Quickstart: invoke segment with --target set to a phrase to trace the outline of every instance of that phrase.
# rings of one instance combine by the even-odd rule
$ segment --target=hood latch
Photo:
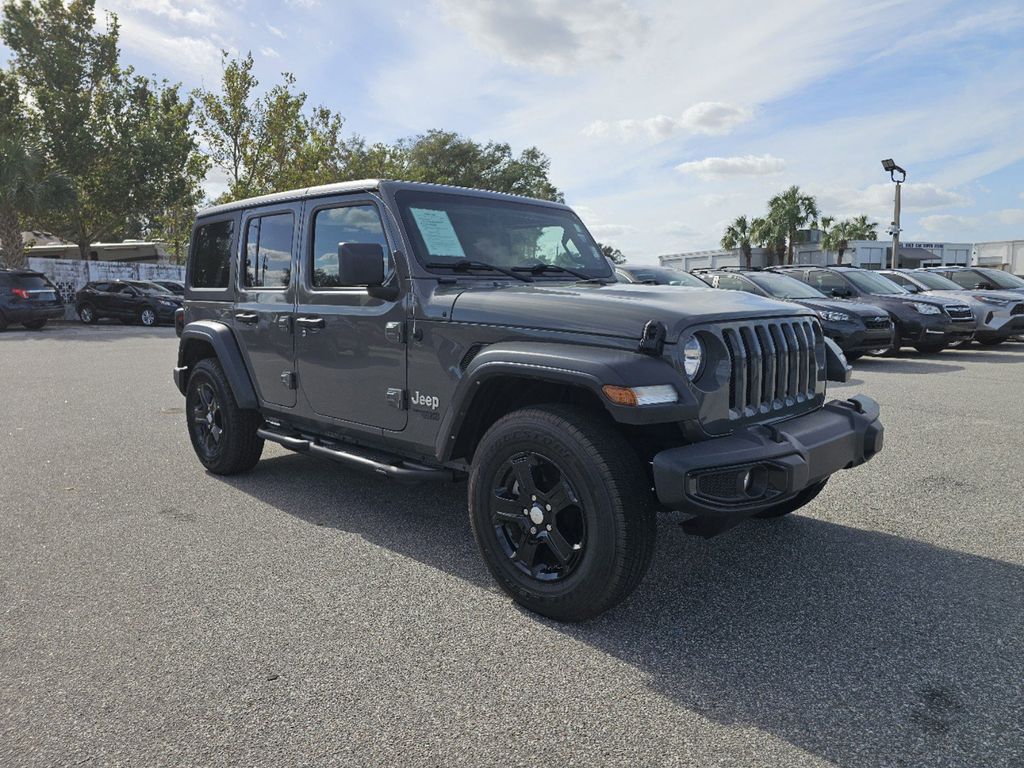
[[[638,352],[656,357],[660,357],[662,355],[666,337],[666,329],[663,323],[658,320],[650,320],[645,325],[643,330],[638,348]]]

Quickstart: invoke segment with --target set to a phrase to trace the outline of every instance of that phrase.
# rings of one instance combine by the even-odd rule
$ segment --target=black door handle
[[[257,313],[238,312],[233,316],[240,322],[247,324],[257,324],[259,318]]]
[[[321,317],[298,317],[294,322],[298,325],[305,328],[325,328],[325,320]]]

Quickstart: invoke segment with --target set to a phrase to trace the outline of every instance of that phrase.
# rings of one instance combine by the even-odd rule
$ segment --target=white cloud
[[[596,120],[582,130],[585,135],[597,137],[612,137],[627,141],[645,138],[662,140],[678,133],[721,135],[729,133],[737,126],[750,120],[753,115],[752,109],[719,102],[701,102],[689,107],[678,119],[660,115],[641,120],[627,119],[612,121]]]
[[[144,54],[148,59],[160,62],[166,68],[164,72],[174,72],[177,78],[184,72],[196,77],[218,81],[222,70],[220,66],[222,45],[210,38],[187,35],[176,35],[144,22],[132,15],[120,15],[119,20],[121,29],[120,42],[125,49],[136,54]]]
[[[825,188],[817,192],[820,206],[823,210],[843,216],[867,213],[878,216],[891,216],[894,203],[894,185],[890,182],[884,182],[857,189],[843,189]],[[918,212],[969,205],[971,201],[964,195],[929,182],[909,182],[901,186],[901,210],[905,212]]]
[[[503,0],[479,0],[475,2],[460,0],[437,0],[447,20],[467,33],[477,48],[488,53],[496,53],[505,63],[555,73],[570,73],[577,66],[589,62],[621,59],[626,52],[642,44],[648,28],[648,20],[628,3],[615,0],[518,0],[514,4]]]
[[[183,23],[199,27],[213,27],[221,21],[222,15],[216,3],[205,0],[107,0],[103,5],[118,14],[119,18],[123,18],[125,12],[144,12],[174,23]]]
[[[287,39],[287,35],[279,28],[271,24],[267,24],[266,27],[269,32],[275,36],[281,39]]]
[[[748,155],[725,157],[709,157],[702,160],[685,162],[675,166],[675,169],[681,173],[695,175],[704,180],[720,179],[726,177],[749,176],[761,176],[780,173],[785,169],[786,165],[784,160],[769,154],[753,155]]]
[[[261,47],[259,50],[262,55],[269,58],[279,58],[280,54],[272,47],[267,46],[265,47]]]

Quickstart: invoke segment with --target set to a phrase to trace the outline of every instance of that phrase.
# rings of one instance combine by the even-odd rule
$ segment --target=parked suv
[[[175,310],[181,307],[183,299],[155,283],[144,281],[113,280],[90,282],[76,293],[76,311],[83,323],[92,324],[104,317],[118,318],[122,321],[135,321],[147,326],[173,322]]]
[[[846,380],[850,371],[810,310],[745,294],[683,289],[618,283],[595,241],[572,210],[562,204],[444,186],[386,181],[357,181],[244,200],[202,211],[195,224],[187,272],[184,319],[174,380],[184,396],[188,432],[199,461],[212,473],[228,475],[254,468],[266,441],[398,480],[444,482],[467,478],[470,522],[483,557],[501,588],[526,607],[558,620],[577,620],[597,615],[627,596],[642,578],[654,552],[656,506],[686,511],[689,530],[709,535],[751,516],[780,517],[808,504],[836,471],[864,463],[882,448],[878,404],[864,396],[826,402],[826,377]]]
[[[924,292],[935,297],[951,296],[970,305],[977,319],[976,340],[979,344],[990,346],[999,344],[1024,331],[1024,295],[1008,291],[980,290],[967,290],[938,273],[927,270],[891,269],[879,272],[909,292],[917,294]]]
[[[886,310],[894,322],[893,351],[897,353],[904,343],[924,353],[937,353],[952,344],[968,341],[973,337],[976,322],[972,309],[958,300],[915,296],[876,272],[854,267],[802,265],[774,267],[773,271],[792,276],[835,298],[855,299],[872,303]]]
[[[620,282],[645,284],[650,285],[667,285],[707,289],[708,285],[701,280],[688,273],[659,266],[620,265],[615,267],[615,273]]]
[[[693,270],[700,278],[715,288],[738,290],[784,301],[790,301],[809,308],[817,314],[824,333],[840,346],[848,360],[856,360],[866,352],[888,349],[892,344],[893,324],[887,312],[876,305],[857,302],[847,299],[830,298],[815,288],[788,275],[754,269],[723,268]]]
[[[180,296],[184,296],[184,285],[182,282],[171,280],[153,280],[152,282],[176,295]]]
[[[43,274],[31,270],[19,269],[0,269],[0,331],[4,330],[11,324],[20,324],[31,330],[39,330],[51,319],[58,319],[64,317],[64,308],[56,288]]]
[[[969,290],[981,290],[1012,291],[1018,293],[1024,293],[1024,278],[997,269],[978,267],[951,267],[947,266],[926,268],[929,272],[935,272],[953,281],[963,288]]]

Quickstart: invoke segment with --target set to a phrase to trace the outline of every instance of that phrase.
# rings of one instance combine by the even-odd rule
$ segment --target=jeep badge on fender
[[[192,239],[175,382],[185,397],[188,434],[202,466],[224,476],[254,468],[266,441],[406,482],[449,482],[467,478],[469,518],[480,552],[498,584],[517,602],[555,620],[574,621],[596,616],[626,598],[641,580],[653,555],[657,509],[680,510],[687,529],[707,536],[751,518],[774,518],[794,512],[816,497],[834,472],[858,466],[883,448],[878,405],[866,396],[826,401],[826,378],[846,379],[850,370],[811,309],[746,293],[689,287],[618,283],[594,239],[573,211],[563,204],[438,185],[375,180],[347,182],[229,203],[199,212]]]

